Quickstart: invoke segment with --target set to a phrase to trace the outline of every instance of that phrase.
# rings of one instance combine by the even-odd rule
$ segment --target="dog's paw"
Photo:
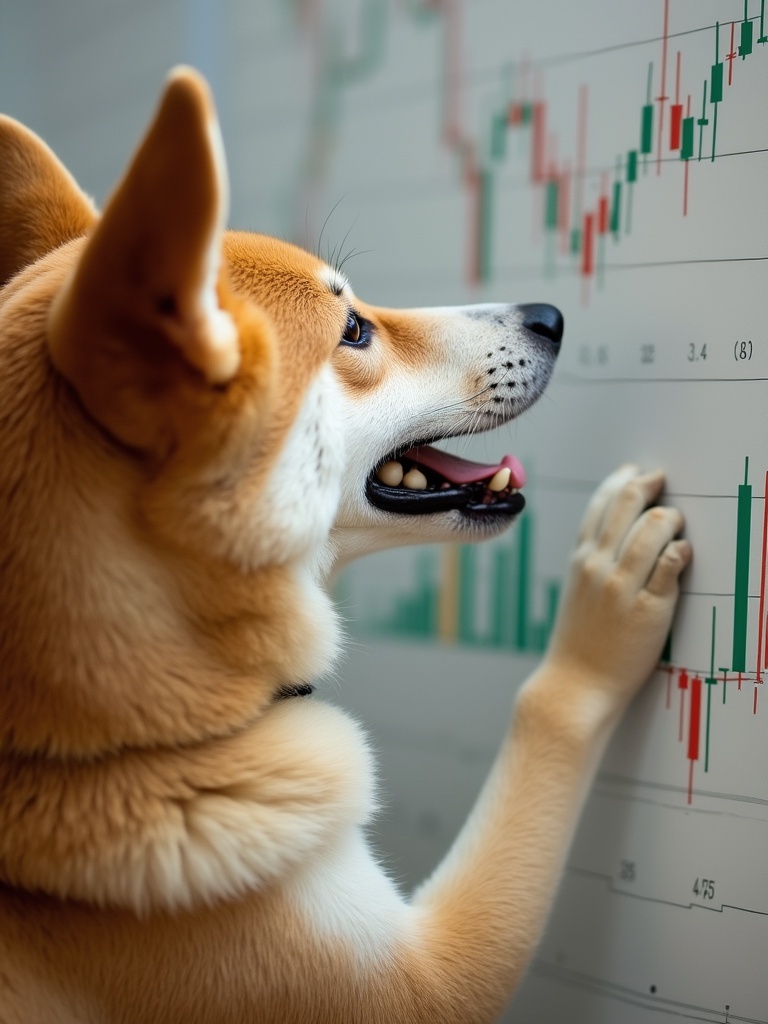
[[[623,466],[606,479],[592,497],[585,515],[545,665],[584,690],[607,697],[606,708],[619,713],[654,669],[669,631],[679,592],[679,577],[693,555],[690,544],[679,537],[684,525],[682,514],[675,508],[657,505],[665,480],[663,472],[641,473],[635,466]]]

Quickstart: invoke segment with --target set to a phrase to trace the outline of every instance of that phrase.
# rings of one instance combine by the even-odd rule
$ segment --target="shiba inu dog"
[[[102,215],[40,139],[9,118],[0,122],[0,602],[0,1023],[5,1024],[111,1024],[115,1022],[476,1022],[493,1020],[521,977],[541,931],[584,794],[612,728],[654,665],[674,612],[679,575],[691,555],[677,510],[655,506],[664,478],[625,466],[606,481],[588,507],[551,649],[519,695],[498,760],[461,834],[434,873],[410,899],[401,895],[367,848],[365,827],[377,807],[372,762],[363,732],[345,713],[305,693],[338,653],[340,627],[324,585],[336,566],[360,554],[395,544],[489,536],[508,526],[523,504],[524,470],[513,457],[480,467],[430,446],[441,438],[496,426],[525,411],[547,384],[564,328],[558,311],[541,305],[395,311],[367,306],[338,271],[288,243],[224,230],[227,188],[223,149],[207,87],[191,69],[178,69],[167,84],[157,115]]]

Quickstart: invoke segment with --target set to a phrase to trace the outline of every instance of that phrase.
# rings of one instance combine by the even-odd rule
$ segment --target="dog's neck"
[[[10,754],[0,755],[0,881],[17,887],[99,905],[126,907],[138,912],[194,907],[262,888],[329,843],[342,825],[363,824],[371,804],[372,770],[368,750],[357,726],[335,709],[314,700],[276,700],[253,724],[231,735],[184,747],[127,751],[81,761]]]

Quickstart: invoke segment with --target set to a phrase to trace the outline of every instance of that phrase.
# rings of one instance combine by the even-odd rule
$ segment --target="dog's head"
[[[336,619],[316,580],[341,560],[388,545],[488,534],[507,524],[522,506],[522,469],[513,458],[482,468],[427,447],[435,439],[491,428],[521,413],[539,396],[549,378],[563,328],[558,312],[547,306],[485,306],[400,312],[373,308],[356,299],[342,274],[309,253],[270,238],[222,231],[227,210],[227,179],[216,117],[204,83],[188,69],[173,74],[150,129],[101,217],[47,147],[13,120],[0,121],[0,473],[2,590],[0,740],[20,750],[92,753],[123,745],[175,743],[212,735],[255,717],[280,686],[322,672],[335,653]]]
[[[239,294],[246,295],[280,325],[279,340],[301,338],[300,350],[289,341],[291,357],[303,361],[303,346],[311,346],[318,309],[324,310],[331,296],[334,348],[328,366],[336,385],[335,400],[324,399],[320,416],[337,417],[336,465],[342,465],[341,499],[331,535],[316,550],[312,573],[322,581],[349,560],[385,548],[407,544],[484,539],[506,528],[523,507],[524,469],[515,457],[507,455],[494,465],[480,465],[431,447],[436,440],[490,430],[518,416],[538,399],[550,378],[562,335],[563,321],[558,309],[544,304],[507,305],[495,304],[441,308],[398,310],[373,307],[356,297],[346,277],[337,270],[274,240],[250,235],[229,234],[224,243],[229,276]],[[298,433],[296,448],[286,448],[280,462],[293,467],[302,486],[312,487],[313,431],[318,430],[313,415]],[[300,501],[286,517],[307,515],[307,507]]]
[[[347,453],[341,504],[326,552],[331,567],[378,549],[405,544],[484,539],[505,529],[523,508],[524,469],[515,457],[507,454],[494,464],[477,464],[431,446],[437,440],[487,431],[509,421],[530,407],[542,393],[550,377],[562,337],[563,321],[558,309],[544,304],[505,305],[497,304],[411,310],[374,309],[355,299],[344,285],[355,343],[344,342],[335,358],[342,387]]]

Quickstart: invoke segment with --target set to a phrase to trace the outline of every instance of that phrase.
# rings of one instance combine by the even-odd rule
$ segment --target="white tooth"
[[[378,480],[387,486],[395,487],[400,485],[403,480],[403,467],[398,461],[388,461],[377,470],[377,476]]]
[[[417,490],[425,490],[427,487],[427,477],[416,468],[412,468],[402,479],[402,483],[407,488]]]
[[[488,483],[487,486],[492,491],[498,492],[504,490],[509,484],[511,475],[511,471],[509,467],[501,467]]]

